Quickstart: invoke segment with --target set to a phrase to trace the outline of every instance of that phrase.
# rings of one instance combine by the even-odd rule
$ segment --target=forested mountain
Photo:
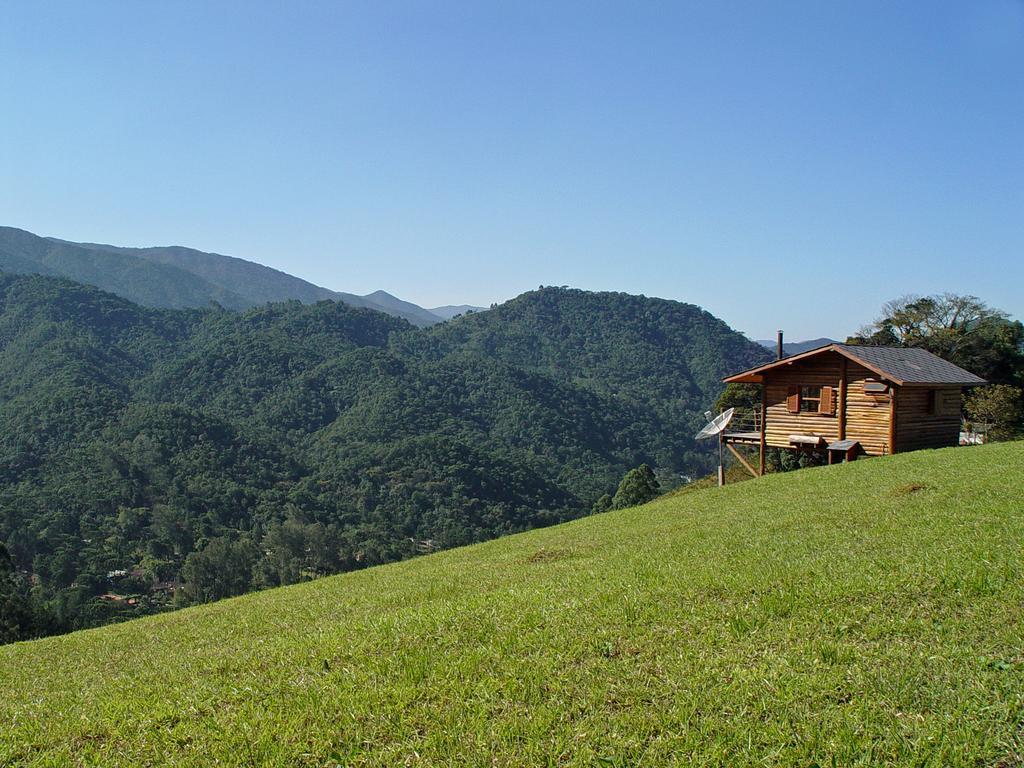
[[[267,303],[294,299],[307,304],[325,300],[341,301],[352,306],[373,309],[405,319],[421,328],[448,318],[444,313],[435,314],[412,303],[403,301],[382,291],[363,296],[329,290],[275,269],[238,258],[177,246],[141,248],[129,248],[40,237],[20,229],[0,226],[0,271],[65,277],[106,290],[145,306],[160,308],[204,308],[213,302],[229,309],[245,309]]]
[[[704,424],[703,409],[714,402],[712,395],[721,390],[721,376],[771,358],[767,351],[729,328],[726,324],[695,305],[619,293],[598,293],[550,287],[524,294],[485,313],[471,314],[432,329],[430,333],[402,337],[421,356],[438,359],[461,349],[548,376],[569,386],[584,389],[640,413],[653,428],[646,433],[653,441],[645,447],[659,466],[686,467],[691,434]]]
[[[663,472],[698,471],[707,461],[689,441],[700,410],[714,402],[722,373],[766,359],[768,353],[696,307],[643,297],[554,289],[534,291],[488,313],[472,314],[429,329],[417,329],[401,319],[331,301],[305,305],[296,300],[237,312],[218,309],[150,310],[90,287],[59,279],[5,275],[0,282],[0,541],[34,593],[44,629],[70,628],[378,563],[583,515],[630,468],[646,462]]]

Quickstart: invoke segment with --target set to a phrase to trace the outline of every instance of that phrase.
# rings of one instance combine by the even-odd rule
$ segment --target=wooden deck
[[[751,445],[759,445],[761,440],[761,433],[757,431],[751,431],[743,432],[738,431],[734,432],[727,432],[723,433],[723,441],[729,443]]]

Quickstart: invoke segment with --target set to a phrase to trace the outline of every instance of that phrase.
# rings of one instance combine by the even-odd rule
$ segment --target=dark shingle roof
[[[724,381],[761,381],[761,373],[781,365],[785,365],[826,352],[836,352],[858,362],[875,371],[881,376],[900,385],[946,385],[972,386],[986,384],[985,380],[923,349],[913,348],[851,345],[833,343],[821,347],[768,363],[728,377]]]
[[[835,346],[872,367],[883,371],[886,375],[904,384],[943,384],[967,386],[986,384],[985,380],[924,349],[836,344]]]

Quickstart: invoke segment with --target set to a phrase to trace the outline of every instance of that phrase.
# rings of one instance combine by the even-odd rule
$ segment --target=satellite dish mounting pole
[[[719,455],[718,478],[718,486],[722,488],[725,484],[724,459],[723,451],[724,441],[724,433],[719,433]]]

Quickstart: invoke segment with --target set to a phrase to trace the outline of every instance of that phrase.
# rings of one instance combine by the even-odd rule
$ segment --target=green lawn
[[[1024,764],[1024,561],[1024,443],[910,454],[809,470],[679,495],[652,504],[401,563],[67,636],[0,648],[0,765],[375,765],[814,765],[1015,766]]]

